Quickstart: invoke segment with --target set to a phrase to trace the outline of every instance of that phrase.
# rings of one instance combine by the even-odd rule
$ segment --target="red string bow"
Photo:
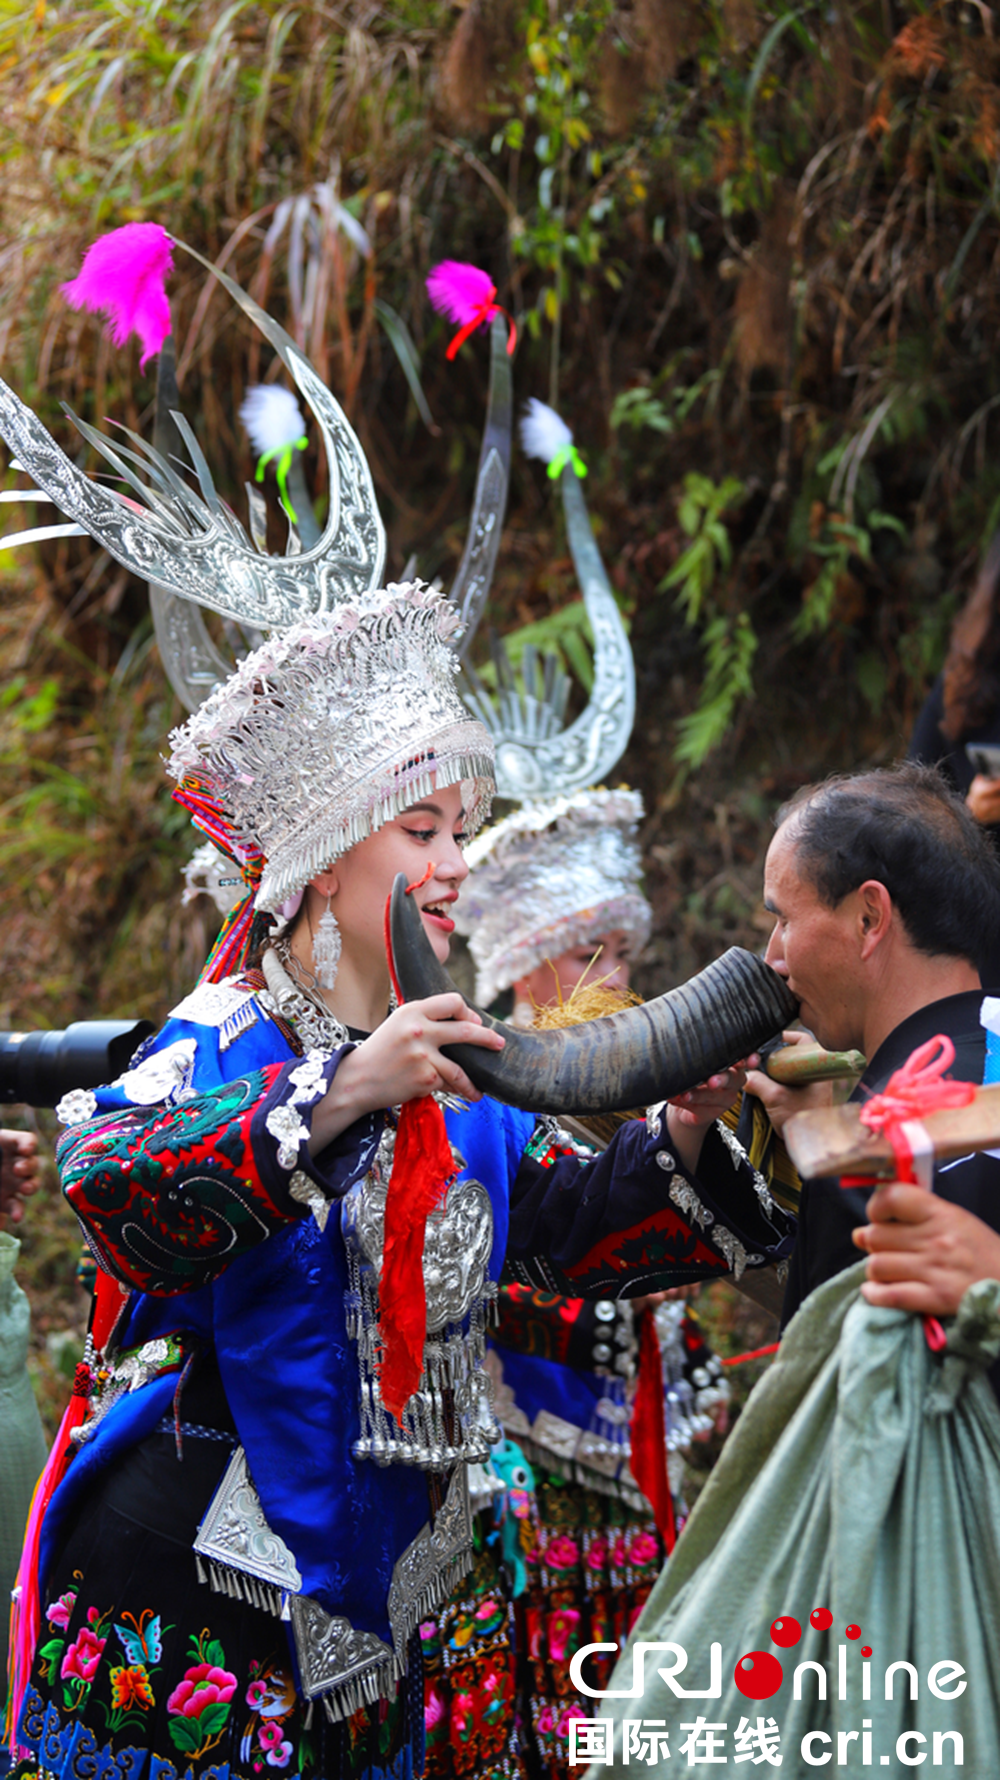
[[[916,1049],[903,1066],[892,1074],[883,1092],[872,1097],[860,1112],[860,1121],[873,1131],[883,1133],[892,1147],[900,1181],[919,1184],[913,1165],[912,1149],[901,1126],[942,1108],[956,1108],[970,1104],[978,1091],[973,1084],[943,1078],[955,1060],[955,1047],[949,1036],[938,1034]]]

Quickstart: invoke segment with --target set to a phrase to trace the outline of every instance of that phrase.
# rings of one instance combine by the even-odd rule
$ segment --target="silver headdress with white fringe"
[[[476,1000],[487,1007],[501,992],[530,973],[538,965],[579,945],[595,945],[610,932],[625,932],[631,956],[641,951],[649,937],[652,913],[641,889],[641,859],[635,831],[644,811],[639,793],[628,789],[596,789],[527,805],[482,834],[465,850],[470,872],[455,909],[456,929],[466,937],[477,969]]]

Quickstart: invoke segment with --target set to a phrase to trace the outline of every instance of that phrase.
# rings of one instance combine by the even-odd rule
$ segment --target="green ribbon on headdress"
[[[552,479],[558,479],[566,465],[570,464],[578,478],[583,478],[588,474],[587,468],[579,452],[573,443],[569,442],[561,446],[549,463],[547,469],[547,476]]]
[[[292,505],[287,488],[287,478],[292,462],[292,454],[294,450],[305,450],[308,446],[308,438],[304,433],[300,438],[284,446],[276,445],[262,454],[258,461],[255,476],[257,483],[263,482],[265,467],[273,459],[277,458],[276,471],[281,503],[292,523],[297,523],[297,515]]]

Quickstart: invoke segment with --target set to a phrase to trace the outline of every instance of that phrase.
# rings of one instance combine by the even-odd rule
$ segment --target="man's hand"
[[[983,1278],[1000,1278],[1000,1235],[972,1213],[918,1186],[894,1182],[879,1186],[868,1202],[869,1223],[852,1231],[853,1242],[870,1255],[862,1294],[870,1303],[926,1315],[953,1316],[968,1286]]]
[[[829,1081],[812,1083],[798,1088],[793,1088],[774,1081],[762,1070],[750,1070],[746,1080],[746,1089],[762,1103],[776,1132],[781,1135],[788,1119],[799,1112],[833,1105],[833,1083]],[[812,1044],[816,1042],[811,1033],[801,1030],[790,1030],[781,1035],[787,1044]]]
[[[986,826],[1000,824],[1000,780],[977,774],[973,779],[965,798],[966,805],[978,823]]]
[[[4,1128],[0,1130],[0,1228],[9,1216],[11,1223],[19,1223],[24,1215],[24,1199],[37,1191],[40,1184],[40,1167],[37,1151],[37,1138],[33,1133]]]
[[[746,1070],[760,1064],[757,1053],[743,1062],[710,1077],[707,1081],[667,1102],[667,1126],[673,1147],[684,1166],[691,1172],[696,1171],[706,1132],[718,1117],[727,1110],[746,1083]]]

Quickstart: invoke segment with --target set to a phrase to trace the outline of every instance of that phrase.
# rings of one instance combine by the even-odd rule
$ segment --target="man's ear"
[[[858,899],[857,916],[861,939],[861,956],[865,960],[872,955],[879,944],[884,943],[894,920],[894,905],[886,886],[877,880],[867,880],[861,885],[856,893]]]

